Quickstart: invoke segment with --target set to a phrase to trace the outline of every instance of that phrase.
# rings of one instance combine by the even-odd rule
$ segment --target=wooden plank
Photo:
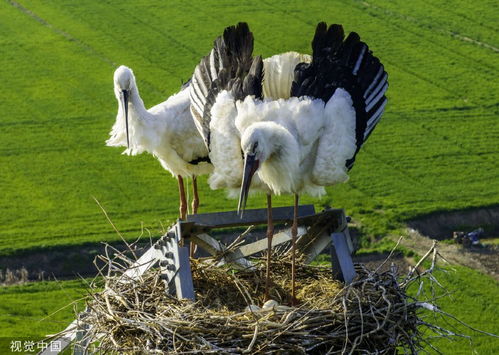
[[[214,256],[222,252],[226,249],[225,245],[221,243],[217,240],[208,235],[209,234],[201,233],[203,234],[193,235],[190,237],[190,241],[194,243],[203,249],[211,255]]]
[[[344,209],[327,209],[313,215],[305,216],[298,218],[298,225],[311,226],[315,224],[320,220],[324,218],[329,219],[332,223],[336,223],[341,224],[341,222],[344,218]]]
[[[85,325],[84,325],[83,329],[78,329],[76,333],[75,341],[75,345],[73,348],[73,355],[88,355],[87,348],[89,344],[88,343],[88,339],[85,339],[85,336],[90,329],[93,328],[89,325],[87,324]]]
[[[301,222],[313,222],[308,231],[304,236],[298,239],[297,244],[297,248],[301,253],[305,255],[304,263],[311,263],[331,242],[330,236],[332,232],[337,232],[346,230],[348,232],[346,217],[342,209],[328,209],[314,216],[316,218],[304,217],[308,220]]]
[[[191,236],[190,240],[209,253],[214,256],[223,252],[226,250],[226,246],[210,236],[204,233],[200,234]],[[231,252],[224,255],[224,260],[227,260],[227,258],[230,258],[230,262],[232,262],[244,269],[248,268],[252,268],[255,266],[249,261],[243,257],[245,256],[237,253]]]
[[[51,351],[50,346],[38,353],[38,355],[52,355],[57,354],[61,352],[65,349],[70,346],[71,342],[75,340],[77,333],[77,327],[78,319],[74,319],[61,333],[65,333],[65,335],[52,340],[56,342],[60,342],[60,351]]]
[[[329,233],[323,232],[315,237],[312,244],[311,242],[304,251],[302,250],[305,256],[304,263],[308,264],[312,262],[331,242],[331,238]]]
[[[64,334],[50,341],[52,342],[59,342],[59,351],[52,350],[50,346],[43,350],[38,353],[38,355],[51,355],[58,354],[64,351],[64,349],[68,348],[73,342],[81,340],[84,336],[92,327],[86,324],[83,330],[79,325],[81,319],[88,315],[89,310],[87,306],[84,311],[81,312],[77,315],[77,319],[73,320],[63,331],[57,334]],[[76,355],[83,354],[84,350],[88,343],[84,342],[79,346],[75,346],[72,353]],[[54,337],[56,335],[47,335],[48,338]]]
[[[176,269],[175,281],[176,295],[178,299],[186,299],[195,300],[195,295],[190,265],[189,256],[189,251],[188,247],[180,247],[178,250],[178,262],[176,262],[177,270]]]
[[[190,266],[189,256],[182,247],[179,247],[181,231],[181,224],[177,223],[136,261],[122,276],[123,282],[130,282],[137,279],[158,262],[159,262],[161,271],[164,276],[169,282],[173,280],[175,287],[176,294],[179,299],[186,298],[194,300],[194,291]]]
[[[356,273],[350,251],[347,243],[345,234],[340,232],[341,233],[332,233],[331,237],[332,245],[331,251],[332,263],[332,267],[333,277],[347,284],[351,283],[356,275]]]
[[[149,269],[155,265],[158,261],[164,259],[164,250],[162,250],[161,245],[165,240],[165,239],[174,237],[176,234],[176,228],[177,224],[173,227],[163,236],[155,243],[136,261],[124,272],[122,276],[123,282],[129,282],[135,280],[141,276]]]
[[[250,209],[245,211],[241,218],[237,213],[237,211],[233,211],[210,213],[191,215],[187,215],[187,222],[193,222],[196,224],[209,226],[212,228],[216,228],[253,225],[266,224],[267,222],[267,209]],[[277,207],[272,209],[273,219],[274,223],[278,223],[290,221],[293,219],[293,207]],[[315,213],[314,205],[303,205],[298,207],[298,216],[302,217],[316,214]]]
[[[161,257],[163,253],[161,249],[157,249],[153,246],[148,249],[132,266],[123,273],[121,281],[125,282],[129,282],[137,279],[145,273],[149,269],[154,266],[154,265]]]
[[[170,232],[165,235],[160,239],[155,247],[159,249],[160,253],[157,257],[162,275],[165,281],[167,281],[169,285],[174,284],[176,295],[178,299],[183,299],[185,298],[193,300],[195,299],[195,295],[190,267],[189,252],[187,247],[180,247],[181,224],[177,222]]]
[[[243,256],[247,256],[255,254],[262,251],[267,250],[268,243],[267,238],[264,238],[250,244],[243,245],[237,249]],[[286,232],[282,232],[275,234],[272,239],[272,247],[291,241],[290,231],[289,230]]]
[[[342,232],[345,234],[346,241],[350,252],[350,255],[353,255],[355,251],[354,245],[349,232],[348,226],[346,226]]]
[[[322,237],[323,233],[327,232],[328,235],[340,228],[341,229],[346,222],[346,221],[343,209],[331,209],[320,212],[312,217],[306,217],[300,220],[299,221],[299,225],[306,225],[310,226],[308,233],[302,237],[297,242],[297,249],[303,253],[308,255],[310,247],[312,248],[316,238]]]

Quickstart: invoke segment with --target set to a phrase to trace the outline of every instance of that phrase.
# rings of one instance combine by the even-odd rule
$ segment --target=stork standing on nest
[[[237,194],[242,183],[244,161],[241,149],[240,133],[236,126],[237,108],[237,103],[249,96],[261,100],[265,89],[271,89],[262,87],[263,73],[263,62],[261,57],[253,57],[253,36],[245,22],[226,28],[223,34],[215,40],[213,48],[208,55],[201,59],[193,74],[190,91],[191,95],[191,110],[197,126],[205,141],[214,169],[208,181],[212,189],[226,188],[230,194]],[[267,231],[268,240],[266,297],[268,297],[270,255],[273,232],[270,189],[256,177],[251,185],[253,191],[263,191],[267,193],[268,220]]]
[[[295,246],[297,230],[297,211],[299,195],[304,193],[319,196],[325,193],[324,186],[348,181],[348,172],[353,166],[356,155],[381,118],[387,101],[385,94],[388,87],[387,74],[378,58],[374,57],[368,47],[354,31],[345,38],[342,25],[332,25],[328,28],[325,23],[318,23],[312,44],[313,54],[311,63],[299,63],[294,70],[294,81],[289,89],[291,97],[285,100],[263,101],[248,97],[238,107],[241,112],[236,119],[241,134],[241,145],[245,158],[244,175],[248,177],[241,187],[241,198],[244,204],[252,176],[256,173],[261,181],[269,186],[275,194],[287,193],[294,194],[294,219],[292,231],[292,300],[295,296]],[[248,118],[258,115],[260,123]]]
[[[157,158],[163,167],[178,179],[180,202],[179,210],[181,219],[185,219],[187,211],[187,202],[183,178],[191,177],[193,189],[192,212],[197,213],[199,202],[196,176],[210,173],[212,169],[204,142],[197,129],[190,112],[190,102],[188,85],[184,85],[179,93],[172,95],[166,101],[147,110],[140,96],[134,75],[131,69],[125,66],[121,66],[114,72],[114,92],[119,105],[116,121],[110,133],[110,137],[106,142],[108,146],[126,146],[125,154],[132,155],[148,152]]]
[[[298,196],[304,193],[319,197],[325,193],[324,186],[345,182],[352,167],[357,153],[380,119],[386,104],[387,75],[381,63],[372,54],[356,33],[351,33],[345,41],[342,26],[319,23],[312,43],[313,54],[311,63],[304,56],[302,64],[286,65],[289,60],[296,60],[297,55],[280,55],[267,62],[264,86],[264,92],[270,100],[263,100],[260,90],[262,86],[261,59],[252,57],[252,44],[244,46],[240,41],[251,33],[245,23],[226,29],[223,37],[216,40],[213,51],[202,60],[195,73],[191,90],[191,99],[199,128],[204,129],[206,137],[225,142],[223,151],[234,165],[229,171],[234,174],[241,162],[240,149],[244,158],[239,207],[244,210],[250,185],[255,177],[274,194],[289,193],[295,195],[295,210],[292,229],[292,300],[295,301],[295,246],[297,231],[297,218]],[[236,54],[241,48],[245,49],[243,60]],[[217,153],[212,145],[213,157]],[[218,162],[214,162],[216,174]],[[216,125],[222,121],[226,125]]]
[[[261,57],[252,58],[253,36],[246,23],[241,23],[236,26],[228,27],[220,37],[215,40],[213,48],[207,56],[202,58],[193,75],[191,89],[191,112],[210,152],[209,156],[215,168],[209,179],[210,187],[214,189],[227,188],[230,195],[239,192],[243,177],[244,160],[241,151],[240,128],[236,126],[237,106],[246,96],[275,99],[282,97],[289,97],[289,88],[283,90],[286,86],[290,87],[293,80],[295,66],[301,62],[310,62],[311,56],[292,52],[268,58],[262,61]],[[268,213],[267,234],[268,246],[266,284],[266,298],[269,298],[270,272],[270,265],[273,233],[271,189],[256,176],[251,185],[252,191],[264,191],[267,195],[267,209]],[[247,202],[240,200],[238,211],[241,206]],[[251,118],[258,121],[258,115]],[[280,82],[280,86],[274,85]]]

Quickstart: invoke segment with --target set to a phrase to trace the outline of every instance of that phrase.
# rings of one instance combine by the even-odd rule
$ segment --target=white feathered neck
[[[152,129],[154,125],[150,124],[154,122],[154,116],[147,111],[143,101],[140,96],[134,77],[132,76],[129,83],[129,90],[128,117],[130,145],[122,154],[136,155],[148,150],[147,147],[154,143],[157,139],[157,132]],[[125,115],[121,99],[122,91],[119,85],[115,82],[115,95],[118,102],[118,111],[115,124],[114,124],[110,133],[110,138],[105,142],[109,146],[127,146],[126,132]]]
[[[126,149],[122,154],[135,155],[146,151],[158,158],[162,166],[174,175],[189,176],[206,174],[212,171],[212,165],[206,162],[201,162],[195,165],[188,163],[200,157],[206,157],[208,153],[202,139],[197,130],[189,110],[190,104],[189,91],[185,89],[171,96],[165,101],[147,110],[140,96],[132,71],[125,67],[119,67],[115,76],[115,94],[119,103],[116,121],[110,133],[110,137],[106,142],[108,146],[127,146],[124,110],[121,103],[121,92],[124,88],[130,92],[128,108],[130,148]]]

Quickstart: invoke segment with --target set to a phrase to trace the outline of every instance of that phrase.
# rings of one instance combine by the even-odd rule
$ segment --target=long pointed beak
[[[128,115],[128,106],[129,94],[127,90],[122,90],[123,100],[123,107],[125,114],[126,133],[127,139],[127,148],[129,148],[129,134]]]
[[[245,157],[244,162],[243,177],[241,186],[240,195],[238,206],[238,214],[241,218],[245,209],[250,186],[252,178],[255,173],[259,167],[259,160],[255,158],[255,154],[246,154]]]

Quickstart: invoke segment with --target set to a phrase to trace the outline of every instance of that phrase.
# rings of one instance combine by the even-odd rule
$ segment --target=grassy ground
[[[456,316],[462,321],[473,327],[483,331],[498,334],[499,330],[497,320],[497,314],[499,310],[499,285],[489,277],[469,268],[457,266],[452,268],[446,267],[436,272],[435,277],[447,291],[443,292],[436,287],[436,293],[442,297],[437,301],[437,305],[444,311]],[[435,324],[459,334],[467,334],[470,338],[457,338],[452,341],[444,338],[431,339],[432,344],[444,354],[495,354],[499,348],[499,340],[486,335],[471,331],[459,323],[442,316],[427,312],[424,321]],[[432,297],[430,288],[426,287],[427,296]],[[412,290],[415,294],[418,290]]]
[[[120,63],[133,67],[146,107],[158,103],[177,90],[223,28],[238,21],[248,21],[256,37],[256,53],[266,56],[289,49],[310,53],[310,43],[316,23],[321,20],[342,23],[347,31],[356,30],[384,62],[390,75],[389,104],[384,118],[359,156],[348,184],[330,188],[328,196],[319,201],[306,198],[302,201],[342,207],[360,223],[363,232],[375,236],[397,229],[406,219],[432,212],[499,204],[498,166],[499,112],[499,83],[496,79],[499,65],[499,5],[494,1],[425,1],[379,0],[374,3],[363,1],[228,1],[152,2],[141,0],[123,2],[9,0],[0,2],[0,76],[2,83],[0,130],[0,255],[24,249],[115,240],[117,236],[92,198],[98,199],[127,238],[135,239],[145,227],[154,235],[177,214],[177,185],[151,156],[127,157],[120,155],[121,150],[104,147],[104,142],[115,118],[117,105],[112,90],[112,73]],[[224,193],[208,190],[202,178],[202,211],[231,210],[236,202],[225,198]],[[13,288],[0,290],[6,307],[18,300],[27,299],[31,302],[30,313],[42,303],[49,312],[60,306],[46,302],[43,290],[22,296],[8,296]],[[486,316],[477,305],[490,302],[489,293],[474,294],[464,279],[459,284],[468,295],[456,304],[470,304],[469,311]],[[8,317],[1,319],[2,332],[9,328],[15,335],[32,328],[32,324],[3,326]],[[490,285],[487,277],[471,273],[462,277],[475,279]],[[291,205],[291,197],[276,198],[276,205]],[[263,199],[251,198],[249,207],[263,207]],[[497,327],[497,321],[490,319],[490,326]],[[497,285],[486,286],[497,293]],[[465,311],[460,307],[455,310],[460,314]]]
[[[24,350],[24,342],[43,340],[46,335],[59,332],[68,326],[75,316],[75,311],[82,311],[81,302],[77,302],[85,295],[85,282],[81,280],[31,283],[20,286],[0,287],[0,354],[10,353],[11,341],[21,341]]]
[[[498,204],[499,185],[490,183],[499,175],[497,140],[499,136],[498,115],[498,84],[495,78],[498,65],[497,3],[491,1],[475,4],[471,10],[467,2],[377,1],[376,5],[365,2],[219,2],[215,1],[167,2],[151,5],[149,1],[120,2],[45,2],[23,0],[0,2],[3,21],[0,27],[0,74],[4,86],[0,138],[0,178],[3,196],[0,202],[0,253],[6,254],[20,249],[115,239],[115,235],[92,197],[97,198],[129,239],[140,234],[141,223],[156,235],[161,223],[173,220],[177,213],[177,192],[175,183],[151,156],[129,157],[120,155],[120,149],[105,148],[104,144],[118,108],[112,92],[112,73],[119,63],[134,68],[145,104],[151,106],[177,90],[180,82],[187,79],[199,58],[207,52],[213,39],[227,25],[243,20],[249,21],[256,37],[256,53],[267,55],[288,50],[310,52],[310,40],[318,20],[343,23],[346,29],[358,31],[385,64],[390,75],[389,104],[385,117],[359,157],[348,184],[331,188],[329,196],[315,203],[340,205],[359,220],[370,234],[383,234],[408,218],[434,211]],[[236,201],[226,200],[223,192],[210,192],[202,182],[202,211],[234,209]],[[277,200],[276,205],[292,204],[289,196]],[[263,206],[262,199],[252,198],[251,207]]]
[[[487,238],[489,239],[485,239],[481,240],[482,245],[483,244],[490,245],[499,245],[499,238]]]

